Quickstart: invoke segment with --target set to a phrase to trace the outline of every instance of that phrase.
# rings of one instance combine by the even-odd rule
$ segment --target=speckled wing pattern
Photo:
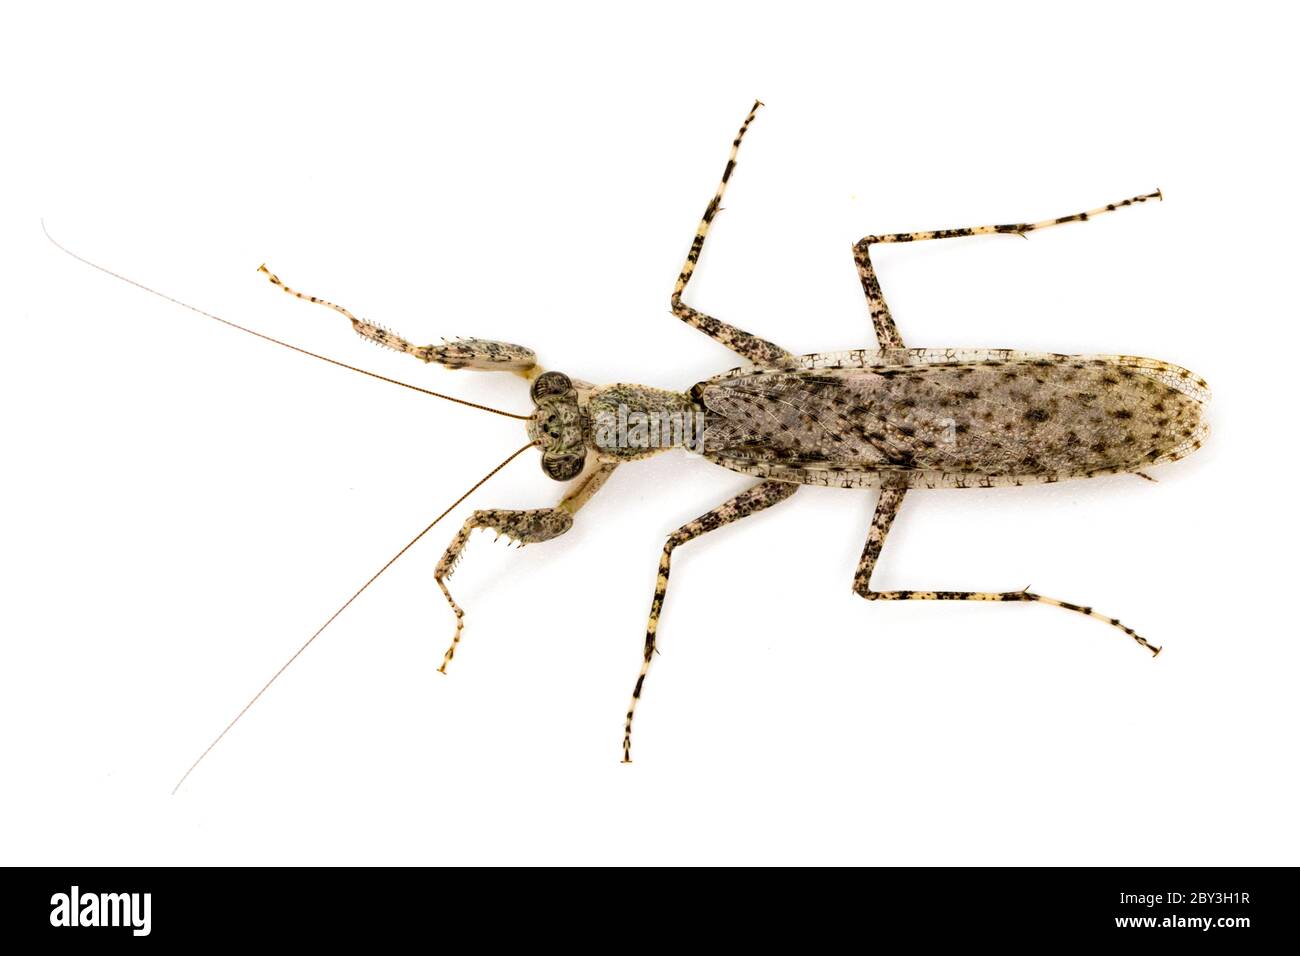
[[[1209,396],[1204,382],[1178,366],[1134,356],[1092,355],[1077,356],[998,350],[906,350],[906,364],[885,364],[897,351],[862,350],[801,356],[799,371],[737,368],[696,387],[706,411],[703,454],[717,463],[746,474],[801,483],[848,487],[877,486],[885,473],[907,487],[974,487],[1048,481],[1136,470],[1182,457],[1204,440],[1201,405]]]

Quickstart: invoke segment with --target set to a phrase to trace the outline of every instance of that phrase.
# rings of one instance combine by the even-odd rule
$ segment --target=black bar
[[[735,945],[749,939],[805,950],[864,944],[902,938],[920,942],[1149,943],[1211,941],[1217,947],[1283,942],[1295,935],[1292,869],[838,869],[819,873],[734,871],[722,878],[703,869],[607,874],[408,869],[10,868],[0,910],[5,931],[34,943],[144,946],[158,943],[293,943],[296,950],[316,944],[364,943],[368,949],[424,933],[431,947],[464,932],[486,931],[494,947],[516,935],[530,946],[566,946],[567,939],[599,941],[614,947],[675,935],[677,945]],[[79,906],[75,922],[119,922],[118,926],[70,926],[74,885]]]

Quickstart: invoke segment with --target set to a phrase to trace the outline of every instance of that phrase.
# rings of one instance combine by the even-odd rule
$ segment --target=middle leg
[[[674,315],[756,365],[770,367],[791,365],[795,362],[792,354],[775,344],[694,309],[682,301],[682,296],[696,266],[713,220],[720,208],[722,199],[735,166],[741,142],[761,103],[756,101],[734,139],[730,156],[721,180],[701,219],[686,259],[675,285],[671,300],[671,308]]]
[[[660,560],[658,576],[648,622],[642,665],[626,716],[623,746],[623,763],[631,763],[630,747],[633,716],[656,648],[656,633],[669,579],[672,552],[677,547],[703,534],[768,508],[793,495],[798,488],[797,484],[768,480],[758,484],[702,516],[684,525],[667,538]]]

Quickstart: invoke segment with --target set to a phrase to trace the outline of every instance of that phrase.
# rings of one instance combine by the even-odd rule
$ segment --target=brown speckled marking
[[[698,518],[682,526],[667,539],[660,559],[655,589],[648,621],[642,663],[626,716],[623,743],[623,763],[631,763],[631,733],[634,714],[655,650],[656,632],[668,584],[672,552],[677,547],[708,532],[768,508],[792,496],[798,488],[798,485],[774,481],[764,481]]]
[[[1128,356],[1075,356],[993,350],[954,350],[947,357],[938,350],[883,350],[800,357],[798,370],[737,369],[701,383],[693,390],[706,410],[702,454],[725,467],[751,476],[839,487],[880,486],[883,476],[904,487],[984,487],[1049,482],[1140,470],[1177,459],[1192,451],[1207,433],[1202,417],[1208,392],[1201,381],[1164,362]]]
[[[444,341],[442,345],[414,345],[395,333],[374,323],[358,318],[345,308],[321,298],[296,291],[285,284],[263,264],[257,270],[267,276],[270,282],[296,298],[330,308],[348,318],[356,332],[368,341],[415,357],[427,363],[436,363],[452,369],[527,371],[536,365],[536,356],[532,350],[514,344],[480,339],[459,339]]]

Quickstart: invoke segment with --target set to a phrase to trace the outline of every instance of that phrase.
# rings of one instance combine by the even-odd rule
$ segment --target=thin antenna
[[[193,771],[244,715],[282,674],[332,622],[348,608],[366,589],[456,507],[518,456],[536,444],[531,442],[513,453],[471,487],[393,556],[377,571],[343,604],[320,627],[274,674],[206,748],[180,779],[172,791],[173,796]]]
[[[184,308],[232,328],[299,353],[345,369],[437,398],[506,417],[528,421],[532,416],[513,413],[439,393],[346,364],[342,362],[307,350],[230,321],[156,290],[87,259],[64,246],[52,237],[42,220],[42,228],[48,240],[69,256],[99,271]]]

